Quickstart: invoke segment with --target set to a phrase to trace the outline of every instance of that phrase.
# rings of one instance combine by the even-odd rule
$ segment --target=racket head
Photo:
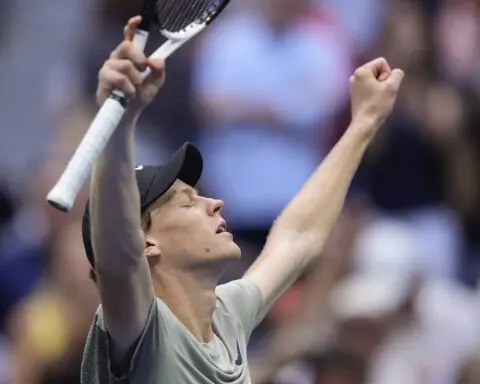
[[[156,26],[157,18],[157,7],[160,0],[143,0],[142,7],[140,14],[142,18],[141,24],[139,25],[138,29],[149,32]]]
[[[219,16],[231,0],[157,0],[156,14],[156,18],[155,22],[156,26],[164,36],[172,40],[179,39],[185,39],[196,34],[208,25]]]

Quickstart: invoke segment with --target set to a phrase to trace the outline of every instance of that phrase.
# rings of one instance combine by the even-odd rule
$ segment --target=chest
[[[223,329],[215,329],[215,337],[208,343],[200,343],[181,327],[172,330],[164,350],[164,359],[162,359],[163,371],[167,376],[160,382],[181,382],[187,384],[201,384],[205,383],[226,384],[251,384],[246,354],[246,345],[245,340],[240,340],[236,333]]]

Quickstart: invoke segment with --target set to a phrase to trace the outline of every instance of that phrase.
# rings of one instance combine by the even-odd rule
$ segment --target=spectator
[[[356,245],[353,275],[339,285],[332,296],[333,312],[340,321],[338,331],[340,345],[359,351],[366,351],[371,363],[370,377],[373,383],[398,383],[451,382],[457,373],[460,363],[472,355],[480,343],[476,302],[472,293],[457,283],[431,277],[425,270],[417,255],[422,252],[417,233],[404,223],[389,219],[380,219],[374,221],[360,232]],[[377,319],[378,331],[366,332],[366,328],[345,328],[346,324],[352,324],[351,319]],[[369,325],[368,330],[376,330]]]
[[[48,272],[37,290],[20,302],[10,313],[6,329],[6,333],[11,349],[11,384],[73,384],[80,382],[80,367],[86,335],[90,326],[92,317],[98,304],[97,293],[93,283],[89,278],[89,265],[84,254],[80,222],[75,222],[66,226],[59,232],[51,249]]]
[[[405,70],[408,75],[395,112],[387,123],[389,127],[378,136],[361,168],[358,180],[362,183],[366,193],[380,210],[405,220],[421,235],[420,240],[424,251],[420,255],[431,275],[448,279],[458,279],[460,275],[460,260],[464,247],[464,239],[458,214],[454,211],[452,197],[458,195],[460,185],[455,177],[461,169],[463,179],[472,177],[472,162],[458,166],[459,154],[464,153],[467,145],[464,134],[466,125],[465,114],[462,94],[448,84],[438,79],[427,55],[431,46],[427,20],[419,5],[406,2],[395,7],[385,33],[384,47],[379,51]]]
[[[196,62],[195,85],[204,120],[199,142],[205,156],[204,188],[211,194],[222,197],[226,202],[225,212],[237,236],[258,247],[263,245],[267,231],[275,218],[321,160],[325,145],[321,137],[329,120],[344,101],[348,91],[348,77],[351,72],[351,58],[343,40],[338,40],[335,29],[317,19],[310,0],[262,0],[245,9],[220,20],[205,37]]]
[[[477,0],[463,0],[459,1],[445,0],[434,23],[435,39],[434,43],[437,49],[436,59],[440,62],[439,67],[446,78],[464,87],[475,86],[479,92],[480,90],[480,6]]]
[[[60,231],[83,214],[82,203],[86,201],[87,186],[80,191],[77,203],[72,211],[67,215],[52,208],[45,202],[45,197],[60,175],[62,168],[66,165],[74,147],[84,132],[92,115],[89,106],[79,106],[76,110],[64,115],[58,124],[63,128],[55,136],[55,140],[50,143],[51,154],[47,159],[33,164],[30,170],[30,179],[25,188],[17,195],[19,207],[14,216],[6,226],[3,231],[1,239],[2,252],[0,262],[0,325],[1,327],[9,309],[25,296],[29,295],[36,287],[45,272],[51,245]]]
[[[2,76],[2,86],[0,90],[0,123],[4,139],[0,141],[0,161],[2,165],[2,171],[8,179],[9,184],[21,190],[29,180],[31,164],[46,151],[53,137],[50,127],[55,126],[55,118],[52,113],[53,104],[60,100],[63,108],[78,97],[78,83],[82,79],[78,76],[77,67],[85,31],[89,29],[90,7],[91,0],[72,0],[66,1],[48,0],[33,3],[29,0],[1,1],[0,8],[7,6],[7,14],[0,9],[0,19],[7,15],[9,21],[0,24],[4,27],[8,38],[0,44],[0,72]],[[53,93],[55,100],[51,98]]]

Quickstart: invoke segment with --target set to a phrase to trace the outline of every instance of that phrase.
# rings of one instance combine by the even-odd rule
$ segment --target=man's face
[[[218,262],[238,259],[241,254],[239,247],[234,243],[232,235],[227,231],[226,223],[221,214],[223,205],[222,201],[199,196],[196,190],[178,179],[162,199],[162,203],[158,207],[154,204],[151,214],[151,229],[146,233],[147,245],[154,246],[160,253],[160,266],[176,269],[194,268],[218,264]]]

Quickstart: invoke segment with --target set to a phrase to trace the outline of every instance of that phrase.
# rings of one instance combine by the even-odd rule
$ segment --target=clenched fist
[[[383,58],[378,58],[358,68],[350,79],[352,120],[367,122],[369,131],[364,133],[368,136],[373,136],[378,129],[392,112],[404,74],[402,70],[396,68],[392,71],[387,61]]]
[[[141,22],[141,17],[137,16],[129,20],[124,30],[124,40],[116,49],[105,63],[99,73],[99,82],[96,95],[98,105],[101,106],[115,88],[124,92],[133,102],[136,107],[142,109],[148,106],[163,85],[165,80],[165,64],[163,60],[151,60],[146,57],[143,52],[136,48],[132,42],[136,29]],[[141,73],[149,66],[151,72],[142,83]]]

